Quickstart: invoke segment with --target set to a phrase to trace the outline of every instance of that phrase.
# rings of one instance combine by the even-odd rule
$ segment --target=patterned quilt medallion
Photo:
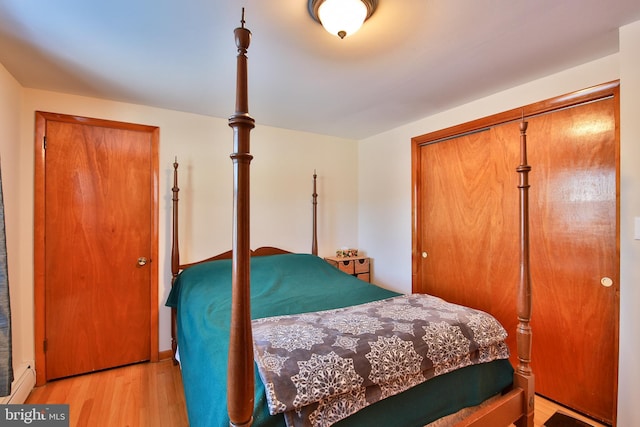
[[[377,401],[404,391],[433,377],[466,366],[510,357],[505,341],[507,334],[503,327],[488,313],[447,302],[439,298],[422,294],[412,294],[334,310],[257,319],[253,321],[254,356],[265,387],[271,414],[284,413],[288,426],[328,426]]]

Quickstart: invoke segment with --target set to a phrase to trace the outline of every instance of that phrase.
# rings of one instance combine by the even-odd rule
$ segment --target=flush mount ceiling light
[[[322,24],[328,32],[341,38],[352,35],[361,27],[365,20],[371,16],[377,7],[378,0],[308,0],[308,6],[309,12],[314,20]]]

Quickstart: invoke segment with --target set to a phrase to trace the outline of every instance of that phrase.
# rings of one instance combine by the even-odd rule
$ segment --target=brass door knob
[[[611,278],[607,277],[603,277],[600,282],[602,286],[606,287],[610,287],[613,285],[613,281]]]

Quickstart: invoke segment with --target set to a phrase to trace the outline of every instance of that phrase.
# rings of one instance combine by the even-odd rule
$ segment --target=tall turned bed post
[[[317,174],[314,168],[313,181],[313,190],[312,199],[313,211],[312,218],[313,216],[312,229],[312,249],[311,253],[314,255],[318,255],[317,234],[317,197],[318,195],[316,189],[316,182]]]
[[[178,216],[178,204],[179,200],[178,195],[179,190],[178,183],[178,177],[177,172],[178,168],[177,157],[173,164],[174,171],[173,175],[172,200],[172,238],[171,261],[171,268],[172,276],[171,285],[173,286],[180,270],[179,239],[178,233],[179,231],[178,225],[179,221]],[[177,338],[176,309],[172,307],[171,312],[171,342],[173,363],[177,365],[176,353],[177,355]]]
[[[527,159],[527,150],[526,131],[529,124],[523,119],[520,125],[520,164],[516,169],[519,176],[519,198],[520,204],[519,208],[520,216],[520,278],[517,296],[517,306],[518,324],[516,332],[518,363],[514,377],[515,386],[520,387],[525,391],[525,416],[516,424],[520,427],[533,427],[534,403],[534,378],[531,368],[532,332],[530,324],[532,309],[532,297],[530,267],[529,214],[529,188],[528,175],[531,169]]]
[[[236,103],[235,112],[229,119],[229,125],[234,131],[234,151],[231,155],[234,168],[234,209],[232,247],[232,295],[227,390],[227,407],[231,426],[251,426],[254,404],[254,369],[250,305],[250,262],[251,252],[250,248],[249,223],[250,215],[249,198],[249,168],[252,157],[249,153],[250,141],[250,131],[255,125],[254,119],[248,115],[247,70],[247,53],[252,33],[244,27],[244,8],[243,8],[241,26],[234,31],[236,45],[238,49],[237,64]]]

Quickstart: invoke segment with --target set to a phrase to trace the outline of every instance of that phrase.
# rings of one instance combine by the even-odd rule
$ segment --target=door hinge
[[[48,341],[46,338],[43,342],[43,351],[46,352],[47,352],[48,348]]]
[[[43,149],[45,149],[46,151],[47,145],[47,140],[46,136],[43,136]]]

